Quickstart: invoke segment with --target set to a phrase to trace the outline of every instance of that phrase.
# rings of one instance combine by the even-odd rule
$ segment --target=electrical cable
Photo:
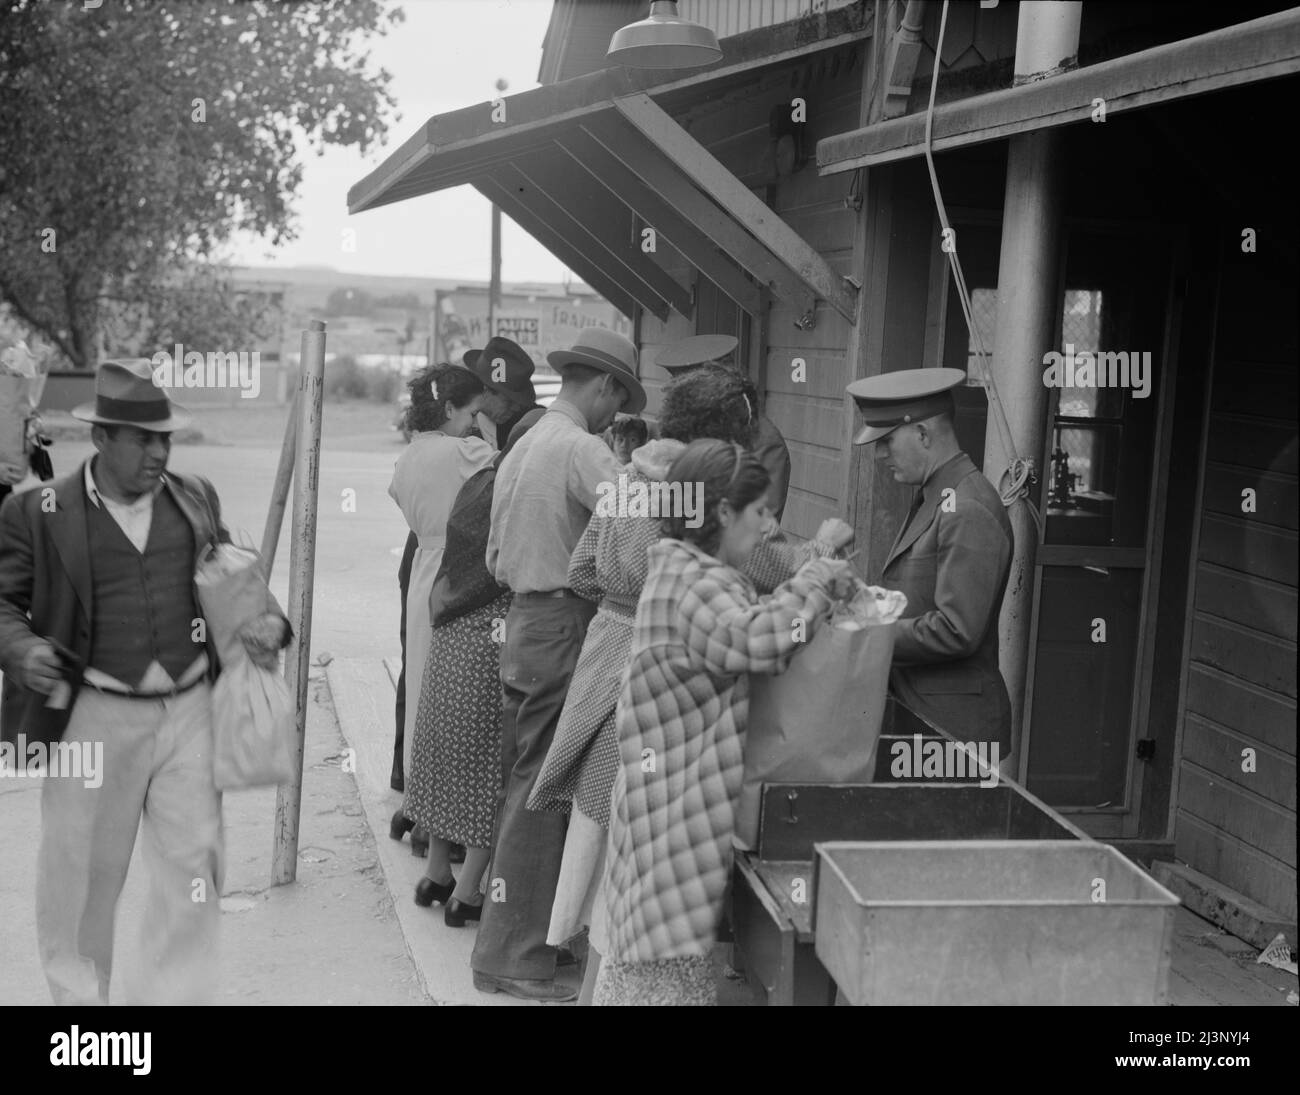
[[[1026,506],[1042,537],[1043,519],[1029,497],[1030,483],[1036,481],[1033,461],[1018,455],[997,388],[989,356],[974,320],[970,296],[954,242],[946,251],[967,327],[975,346],[993,421],[1007,459],[1007,467],[1001,475],[1000,494],[1004,507],[1009,508],[1019,501]],[[925,157],[944,241],[955,241],[941,193],[932,151],[932,130],[936,96],[949,4],[949,0],[944,0],[941,13],[938,41],[935,47],[932,76],[925,125]]]

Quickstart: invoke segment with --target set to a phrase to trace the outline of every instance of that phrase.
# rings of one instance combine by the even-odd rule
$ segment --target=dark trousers
[[[400,630],[402,657],[400,674],[396,686],[397,692],[395,706],[396,730],[391,784],[394,790],[402,790],[404,786],[403,755],[406,700],[405,680],[406,668],[406,604],[414,555],[419,542],[413,531],[408,536],[399,568],[398,577],[401,594],[401,619]]]
[[[503,689],[502,764],[494,857],[488,873],[488,890],[471,964],[475,971],[496,976],[525,979],[552,979],[555,973],[556,953],[546,942],[564,846],[566,817],[558,812],[528,810],[525,806],[554,736],[570,682],[595,605],[578,597],[535,599],[516,595],[506,619],[506,636],[501,665]]]

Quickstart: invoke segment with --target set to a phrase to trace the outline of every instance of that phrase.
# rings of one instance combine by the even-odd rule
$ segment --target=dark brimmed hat
[[[854,439],[854,444],[870,444],[883,438],[902,425],[921,421],[942,413],[953,413],[955,405],[951,390],[965,381],[966,375],[962,370],[947,368],[925,368],[896,371],[857,381],[849,385],[846,390],[853,398],[864,420],[864,427]]]
[[[703,364],[720,360],[733,352],[740,342],[736,337],[728,335],[698,335],[683,339],[661,350],[655,360],[655,365],[675,376],[681,371]]]
[[[639,414],[646,406],[646,394],[637,376],[638,356],[635,345],[625,336],[607,328],[591,327],[583,330],[570,349],[553,351],[548,354],[548,362],[558,372],[568,365],[580,364],[606,372],[629,392],[629,400],[622,409],[627,414]]]
[[[497,335],[490,340],[482,350],[472,349],[463,354],[463,365],[474,372],[488,389],[505,396],[515,404],[527,407],[536,403],[536,392],[531,380],[535,365],[530,355],[513,340]],[[495,377],[504,369],[504,381]]]
[[[95,383],[95,402],[81,405],[70,411],[74,418],[100,425],[127,425],[153,432],[171,432],[192,423],[192,414],[172,402],[165,389],[154,381],[155,366],[150,359],[139,358],[104,361],[98,368]]]

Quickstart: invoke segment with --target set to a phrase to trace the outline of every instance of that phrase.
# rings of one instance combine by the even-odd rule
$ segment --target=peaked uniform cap
[[[926,368],[895,371],[856,381],[845,389],[854,399],[865,425],[854,439],[854,444],[870,444],[883,438],[902,425],[921,421],[945,412],[950,413],[956,408],[951,390],[964,382],[967,376],[962,370],[947,368]]]
[[[683,339],[661,350],[655,360],[656,365],[675,376],[680,371],[722,359],[734,351],[740,342],[736,337],[728,335],[698,335]]]
[[[75,407],[70,413],[76,418],[96,424],[132,426],[152,432],[171,432],[187,425],[193,420],[190,412],[172,402],[164,387],[155,381],[155,366],[149,358],[107,360],[100,365],[95,378],[95,401]]]

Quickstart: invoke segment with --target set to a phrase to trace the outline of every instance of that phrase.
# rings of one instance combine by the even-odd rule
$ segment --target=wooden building
[[[908,501],[865,450],[850,445],[856,414],[843,389],[854,379],[906,367],[955,366],[970,370],[959,404],[963,446],[996,482],[1009,459],[988,395],[1000,396],[1017,450],[1038,472],[1028,489],[1043,526],[1020,520],[1016,570],[1003,615],[1003,666],[1017,703],[1017,756],[1022,783],[1083,828],[1143,859],[1173,859],[1292,921],[1296,915],[1296,834],[1297,244],[1294,182],[1279,143],[1300,89],[1300,10],[1269,4],[1083,3],[1073,46],[1053,69],[1017,79],[1028,4],[932,3],[685,0],[681,14],[724,32],[722,61],[701,71],[643,72],[604,68],[603,42],[648,4],[555,2],[538,88],[505,98],[504,121],[485,103],[435,117],[348,195],[353,213],[463,183],[473,184],[632,320],[653,409],[662,380],[652,363],[659,348],[691,333],[732,332],[794,459],[785,528],[808,536],[826,516],[843,516],[857,528],[865,576],[876,579]],[[1046,354],[1067,349],[1149,362],[1148,387],[1046,387]],[[927,121],[938,183],[981,340],[992,355],[991,390],[963,316],[925,156]],[[937,46],[940,68],[932,114],[928,109]]]

